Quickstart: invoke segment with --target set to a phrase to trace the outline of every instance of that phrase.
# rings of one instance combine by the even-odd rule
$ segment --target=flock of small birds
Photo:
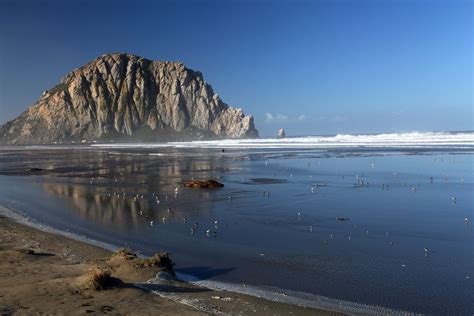
[[[124,199],[131,197],[135,202],[146,198],[145,194],[134,194],[123,192],[112,192],[107,194],[109,198],[120,198]],[[213,227],[206,227],[201,229],[204,236],[216,238],[218,235],[218,221],[216,218],[213,222]],[[362,177],[358,175],[355,175],[355,179],[354,188],[360,188],[369,187],[371,184]],[[167,210],[167,215],[161,218],[161,223],[166,223],[174,218],[175,214],[169,207]],[[310,186],[311,193],[313,193],[320,188],[328,186],[327,181],[322,181]],[[189,227],[191,235],[196,235],[200,230],[200,226],[198,222],[194,222],[190,228]],[[158,206],[161,202],[159,193],[152,193],[152,197]],[[302,211],[297,211],[296,215],[298,223],[302,223],[302,219],[303,215]],[[175,200],[179,198],[180,188],[176,187],[174,190],[174,196]],[[270,197],[270,191],[266,190],[261,190],[262,197]],[[380,185],[383,190],[389,190],[391,185],[383,183]],[[411,192],[416,193],[420,187],[419,182],[418,185],[411,187]],[[428,247],[424,247],[423,252],[425,256],[429,256],[430,250]],[[457,204],[457,198],[454,194],[451,198],[451,204]],[[190,220],[186,217],[182,217],[182,223],[187,225]],[[149,220],[149,226],[154,227],[157,223],[153,220]],[[314,230],[313,225],[309,225],[308,231],[313,234]],[[161,198],[168,202],[168,195],[161,195]],[[329,234],[329,239],[335,239],[335,233]],[[435,179],[431,176],[428,181],[431,183],[435,183]],[[328,239],[324,239],[322,244],[327,245],[329,244]],[[228,195],[227,200],[231,202],[233,199],[232,195]],[[394,242],[392,240],[388,240],[388,245],[393,246]],[[464,222],[468,224],[469,218],[464,216]],[[391,236],[389,232],[384,233],[387,239]],[[352,235],[347,236],[347,240],[352,241]],[[89,182],[90,184],[94,183],[95,179],[91,178]],[[143,210],[140,210],[139,213],[142,217],[144,214]],[[371,163],[371,168],[375,169],[375,164]],[[444,176],[444,182],[448,181],[448,177]],[[349,220],[345,218],[335,218],[339,220]],[[288,177],[293,178],[294,174],[290,173]],[[314,180],[311,174],[309,177],[310,181]],[[366,229],[366,235],[369,235],[369,231]],[[265,161],[265,165],[267,166],[269,162]],[[114,178],[114,182],[117,182],[117,178]],[[394,177],[398,175],[393,172]],[[341,175],[342,179],[344,180],[344,175]],[[196,209],[196,214],[198,214],[198,209]],[[354,228],[359,227],[354,224]],[[402,267],[407,266],[402,263]],[[465,181],[461,178],[461,182]]]

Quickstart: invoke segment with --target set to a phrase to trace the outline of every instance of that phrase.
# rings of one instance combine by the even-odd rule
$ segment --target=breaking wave
[[[181,142],[155,143],[125,143],[93,144],[92,147],[119,148],[156,148],[163,147],[186,148],[226,148],[233,149],[266,148],[304,148],[308,149],[341,148],[354,148],[358,147],[377,148],[388,148],[401,149],[405,148],[446,149],[454,148],[459,149],[474,149],[474,132],[414,132],[410,133],[397,133],[366,135],[360,135],[340,134],[333,136],[316,136],[292,137],[281,139],[271,138],[249,139],[235,139]]]

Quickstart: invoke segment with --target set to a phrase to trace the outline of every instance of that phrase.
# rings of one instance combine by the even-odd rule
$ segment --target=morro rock
[[[224,138],[246,138],[259,137],[252,116],[245,116],[241,109],[232,108],[222,101],[205,80],[200,72],[189,69],[179,62],[169,62],[153,61],[133,55],[121,53],[103,55],[84,66],[69,73],[53,88],[44,92],[41,98],[20,116],[0,127],[0,142],[14,144],[37,144],[70,141],[86,141],[118,139],[128,141],[134,140],[153,141],[186,140]]]

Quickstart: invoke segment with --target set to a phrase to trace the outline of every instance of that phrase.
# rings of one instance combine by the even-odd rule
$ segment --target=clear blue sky
[[[0,0],[0,123],[14,118],[37,100],[43,91],[55,85],[66,73],[104,53],[118,51],[133,53],[150,59],[182,61],[190,68],[202,71],[205,78],[225,102],[255,116],[257,126],[263,135],[274,135],[278,127],[284,127],[289,135],[444,130],[473,130],[473,50],[474,28],[473,22],[474,0],[404,0],[250,1],[91,1]]]

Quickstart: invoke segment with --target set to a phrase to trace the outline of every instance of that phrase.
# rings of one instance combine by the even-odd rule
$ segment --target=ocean
[[[395,313],[400,311],[429,314],[474,314],[473,202],[474,174],[474,132],[398,133],[396,134],[313,136],[278,139],[234,140],[159,143],[17,146],[0,148],[0,205],[36,225],[110,247],[129,247],[147,256],[159,251],[171,252],[180,277],[211,287],[225,288],[305,305],[354,312]],[[193,178],[214,179],[225,184],[222,189],[208,190],[183,188],[179,183]],[[39,168],[43,171],[24,173],[25,168]]]

